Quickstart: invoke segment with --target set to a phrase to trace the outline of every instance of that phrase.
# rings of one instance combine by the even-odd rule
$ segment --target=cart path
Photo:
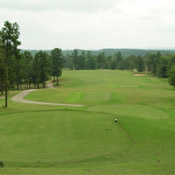
[[[47,87],[50,88],[54,88],[52,81],[46,81]]]
[[[29,89],[31,90],[26,90],[18,94],[11,98],[12,101],[17,102],[31,104],[47,105],[57,106],[61,106],[74,107],[81,107],[85,105],[78,105],[70,104],[54,103],[42,102],[32,101],[26,100],[23,98],[32,92],[36,91],[38,89]],[[52,84],[53,83],[49,81],[45,82],[47,83],[47,87],[50,88],[54,88]]]

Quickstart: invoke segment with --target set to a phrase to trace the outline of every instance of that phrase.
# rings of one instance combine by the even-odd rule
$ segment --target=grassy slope
[[[131,72],[117,71],[66,71],[61,82],[61,86],[55,89],[49,89],[37,91],[27,96],[26,99],[32,100],[62,103],[85,104],[85,107],[77,108],[52,107],[48,106],[22,104],[10,102],[10,109],[1,109],[0,116],[0,161],[5,162],[5,168],[0,168],[0,173],[7,174],[83,174],[122,174],[126,173],[131,174],[174,174],[175,170],[175,117],[174,119],[175,111],[174,105],[175,93],[165,80],[154,78],[150,76],[144,77],[134,77]],[[115,124],[113,119],[117,117],[121,123]]]

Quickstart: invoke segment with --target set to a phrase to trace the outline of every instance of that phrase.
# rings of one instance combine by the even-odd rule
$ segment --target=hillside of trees
[[[175,53],[175,49],[173,50],[174,49],[165,50],[167,49],[161,50],[152,50],[136,49],[109,49],[93,50],[87,50],[75,49],[78,50],[79,54],[83,53],[81,52],[86,52],[90,51],[92,55],[98,55],[98,54],[103,52],[106,56],[111,56],[116,53],[119,52],[121,53],[124,58],[126,58],[131,55],[136,55],[145,56],[149,53],[151,54],[155,54],[159,51],[161,54],[162,55],[171,55]],[[74,51],[75,50],[62,50],[62,54],[65,56],[67,55],[71,55]],[[33,56],[40,50],[27,50],[31,52]],[[51,54],[51,50],[43,50],[49,54]],[[26,50],[20,50],[23,52]]]

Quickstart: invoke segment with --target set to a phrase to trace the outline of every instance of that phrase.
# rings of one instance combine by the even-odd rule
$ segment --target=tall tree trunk
[[[58,81],[58,75],[57,78],[57,86],[59,84]]]
[[[45,88],[45,80],[43,83],[43,88]]]
[[[4,90],[3,86],[3,83],[1,79],[1,86],[0,89],[2,95],[3,93],[3,88]]]
[[[5,107],[8,107],[8,46],[6,46],[5,60]]]
[[[37,89],[39,89],[39,83],[37,83]]]
[[[19,90],[19,85],[17,83],[17,90]]]

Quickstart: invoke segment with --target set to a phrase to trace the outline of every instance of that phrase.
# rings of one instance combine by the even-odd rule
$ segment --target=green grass
[[[10,102],[8,109],[0,108],[0,162],[4,162],[4,167],[0,169],[0,174],[55,174],[76,174],[98,175],[103,174],[156,174],[175,175],[175,92],[173,88],[167,84],[167,80],[155,78],[149,75],[145,77],[135,77],[132,72],[126,71],[115,71],[98,70],[94,71],[65,71],[62,78],[61,85],[53,89],[43,89],[33,92],[24,98],[31,100],[47,102],[78,104],[84,104],[85,106],[80,108],[33,105]],[[0,104],[4,104],[4,99],[0,99]],[[118,118],[119,123],[114,122],[114,118]],[[11,92],[11,97],[18,92]]]

